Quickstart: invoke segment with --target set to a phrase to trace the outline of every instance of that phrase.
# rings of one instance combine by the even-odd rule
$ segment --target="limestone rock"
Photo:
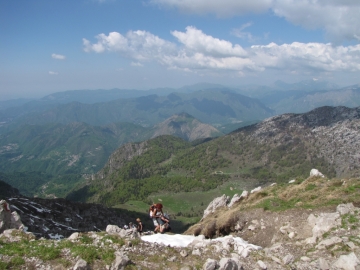
[[[76,232],[72,234],[67,238],[70,240],[74,240],[78,239],[80,234],[77,232]]]
[[[355,210],[356,209],[353,204],[354,203],[350,203],[346,204],[341,204],[337,206],[336,211],[340,213],[340,215],[344,215],[349,213]]]
[[[336,213],[322,213],[317,217],[312,214],[309,215],[308,219],[308,223],[312,228],[313,238],[319,237],[323,235],[326,232],[333,228],[341,225],[341,222],[340,215],[337,211]]]
[[[254,189],[250,191],[252,192],[250,192],[251,194],[257,192],[261,190],[261,186],[260,186]]]
[[[111,270],[121,270],[125,269],[125,267],[129,264],[130,260],[126,255],[116,254],[116,258],[113,263],[111,267]]]
[[[76,263],[73,269],[74,270],[89,270],[90,268],[86,261],[82,259],[79,259]]]
[[[183,257],[187,257],[188,255],[187,251],[185,250],[181,250],[180,255]]]
[[[106,230],[107,233],[112,234],[118,234],[120,233],[122,229],[120,228],[116,225],[107,225]]]
[[[11,212],[11,210],[10,206],[7,201],[1,199],[0,204],[0,235],[4,230],[13,229],[23,229],[24,225],[21,221],[19,214],[15,211]]]
[[[321,172],[316,169],[312,169],[310,172],[310,177],[315,176],[316,177],[320,177],[324,178],[324,176]]]
[[[329,239],[326,239],[320,242],[316,247],[318,249],[324,249],[335,244],[341,243],[342,241],[342,239],[336,236]]]
[[[360,262],[356,255],[353,252],[347,255],[341,255],[339,258],[333,265],[336,269],[349,270],[355,270],[356,266],[360,264]]]
[[[266,270],[267,268],[266,264],[262,261],[260,260],[258,260],[257,263],[261,269]]]
[[[294,260],[294,256],[292,254],[288,254],[283,258],[283,262],[286,266],[287,265],[293,262]]]
[[[230,208],[237,202],[238,202],[243,199],[247,197],[248,195],[248,191],[244,190],[240,196],[238,194],[234,194],[234,196],[233,197],[228,205],[229,209]]]
[[[236,270],[241,269],[241,266],[238,265],[236,261],[231,258],[222,258],[219,263],[219,270]]]
[[[323,258],[319,258],[318,262],[319,266],[319,269],[322,270],[326,270],[330,269],[328,262]]]
[[[203,270],[213,270],[217,269],[219,265],[217,261],[213,259],[208,258],[204,264],[203,266]]]
[[[213,200],[204,211],[204,216],[203,214],[202,220],[211,213],[213,213],[217,208],[226,206],[228,201],[228,197],[224,194],[220,197],[218,197]]]

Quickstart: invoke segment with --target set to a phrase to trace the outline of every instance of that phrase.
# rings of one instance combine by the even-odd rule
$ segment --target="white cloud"
[[[205,13],[215,14],[219,17],[239,16],[251,13],[264,13],[270,10],[276,15],[283,18],[292,23],[310,29],[321,29],[325,31],[327,37],[333,42],[339,43],[345,40],[360,40],[360,0],[254,0],[250,1],[230,0],[150,0],[151,3],[161,6],[172,7],[176,8],[183,12],[198,14],[207,14]]]
[[[58,72],[50,71],[49,70],[49,75],[58,75]]]
[[[137,31],[130,31],[124,36],[117,32],[112,32],[107,36],[103,34],[96,35],[97,43],[93,44],[87,39],[83,39],[84,50],[87,52],[93,51],[99,53],[106,51],[114,52],[118,52],[126,57],[133,58],[139,60],[143,60],[157,58],[161,58],[161,55],[170,53],[176,49],[175,45],[170,42],[164,40],[148,32],[139,30]]]
[[[51,56],[52,56],[52,58],[59,60],[64,60],[66,57],[63,55],[53,53]]]
[[[257,65],[266,68],[274,68],[284,70],[295,70],[298,72],[305,72],[309,70],[320,72],[347,71],[360,71],[360,45],[344,47],[345,46],[339,46],[335,47],[330,44],[314,43],[305,43],[293,42],[295,43],[278,45],[273,43],[263,46],[252,46],[250,50],[252,58]]]
[[[218,39],[211,36],[205,34],[200,30],[193,27],[187,27],[186,32],[172,31],[172,35],[176,37],[180,42],[184,44],[187,49],[192,50],[198,52],[203,52],[210,55],[217,56],[236,56],[241,57],[246,55],[246,51],[239,45],[232,45],[232,43],[228,41]]]
[[[121,56],[135,60],[131,64],[136,66],[141,65],[145,61],[155,61],[169,68],[193,72],[217,72],[222,71],[244,76],[248,74],[270,70],[278,70],[284,73],[297,74],[305,74],[312,73],[314,77],[325,73],[342,71],[347,72],[360,71],[360,44],[355,46],[334,46],[330,44],[318,43],[301,43],[297,42],[279,45],[274,43],[266,45],[255,45],[245,49],[239,45],[207,35],[194,27],[187,27],[185,32],[175,31],[170,32],[177,39],[178,43],[174,43],[162,39],[148,32],[142,31],[130,31],[124,36],[114,31],[108,35],[102,34],[97,36],[97,43],[93,44],[84,38],[84,51],[100,53],[107,51],[120,53]]]
[[[360,36],[360,1],[354,0],[304,0],[300,1],[296,0],[275,0],[273,10],[277,16],[283,17],[291,23],[302,26],[309,29],[323,29],[330,40],[334,42],[339,43],[344,40],[360,40],[356,37]]]

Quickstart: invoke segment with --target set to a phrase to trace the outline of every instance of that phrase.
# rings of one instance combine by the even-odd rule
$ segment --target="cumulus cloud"
[[[172,35],[176,37],[182,44],[184,44],[187,49],[198,52],[203,52],[210,55],[219,56],[236,56],[240,57],[246,55],[246,51],[239,45],[232,45],[232,43],[228,41],[218,39],[211,36],[205,34],[200,30],[199,30],[194,27],[187,27],[186,32],[172,31]]]
[[[331,44],[317,43],[302,43],[296,42],[289,44],[281,44],[271,43],[267,45],[255,45],[248,48],[244,48],[237,44],[233,44],[229,41],[216,38],[206,34],[194,27],[188,26],[184,32],[176,31],[171,32],[178,42],[174,43],[162,39],[148,32],[142,31],[130,31],[124,36],[114,31],[108,35],[102,34],[96,36],[97,42],[92,44],[88,39],[83,40],[85,52],[101,53],[106,51],[119,53],[120,55],[134,60],[132,65],[141,65],[145,61],[155,61],[169,68],[193,72],[207,72],[220,71],[233,72],[238,75],[246,76],[246,74],[268,70],[280,70],[294,74],[305,74],[311,72],[320,74],[324,73],[342,71],[350,72],[355,71],[360,71],[360,44],[355,46],[335,46]]]
[[[344,40],[359,40],[360,32],[360,1],[354,0],[304,0],[300,1],[296,0],[278,0],[274,2],[273,10],[276,15],[283,17],[291,23],[311,29],[324,29],[326,34],[331,41],[338,43]]]
[[[63,55],[53,53],[51,56],[52,56],[52,58],[59,60],[64,60],[66,57]]]
[[[293,24],[301,26],[310,29],[323,29],[329,39],[333,42],[339,43],[345,40],[360,40],[360,1],[356,0],[254,0],[250,1],[228,0],[219,1],[215,0],[150,0],[151,3],[161,6],[172,7],[176,8],[183,12],[199,14],[204,14],[206,13],[215,14],[219,17],[239,16],[250,13],[264,13],[270,10],[276,15],[284,18]]]
[[[50,71],[49,70],[49,75],[58,75],[58,72]]]
[[[176,46],[170,42],[164,40],[148,32],[139,30],[137,31],[130,31],[124,36],[117,32],[112,32],[108,35],[100,34],[96,36],[97,43],[92,44],[88,39],[83,39],[84,50],[87,52],[95,52],[100,53],[105,51],[116,52],[121,54],[127,57],[139,60],[144,60],[148,59],[161,58],[161,55],[166,54],[171,54],[176,50]]]

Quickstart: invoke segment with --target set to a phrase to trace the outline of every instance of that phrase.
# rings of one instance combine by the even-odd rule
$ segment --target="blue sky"
[[[360,83],[360,1],[354,0],[200,0],[1,0],[0,8],[0,100],[22,97],[39,97],[58,91],[81,89],[109,89],[113,88],[136,89],[148,89],[160,87],[179,87],[201,82],[218,83],[230,86],[239,86],[247,84],[269,85],[279,79],[289,83],[312,79],[329,81],[344,86]]]

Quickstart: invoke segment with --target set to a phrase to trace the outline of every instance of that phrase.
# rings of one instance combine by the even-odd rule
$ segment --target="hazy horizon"
[[[3,38],[0,44],[0,100],[7,100],[22,97],[39,97],[58,92],[82,89],[150,89],[168,87],[175,88],[205,82],[235,87],[249,84],[268,85],[278,80],[290,83],[313,79],[327,81],[343,86],[359,84],[360,69],[360,2],[356,0],[343,1],[267,0],[239,1],[195,0],[191,1],[169,0],[151,0],[137,1],[115,0],[43,1],[37,0],[0,1],[0,34]]]

